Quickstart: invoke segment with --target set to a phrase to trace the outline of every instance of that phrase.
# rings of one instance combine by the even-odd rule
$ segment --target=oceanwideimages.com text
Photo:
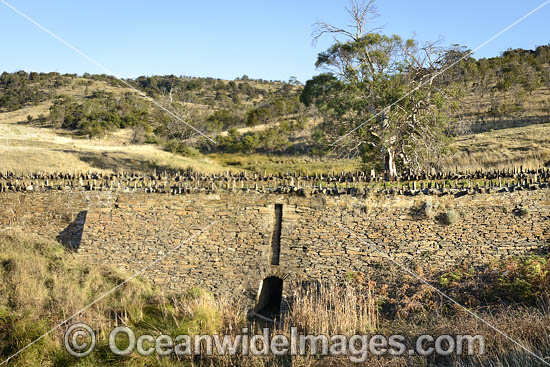
[[[109,335],[109,348],[114,355],[127,356],[135,353],[145,356],[157,355],[162,356],[176,355],[180,357],[201,355],[205,357],[233,355],[254,356],[266,356],[270,355],[281,356],[344,356],[357,363],[365,362],[369,356],[392,356],[417,355],[421,356],[438,355],[445,356],[453,354],[458,355],[481,355],[485,353],[485,338],[480,335],[442,335],[438,336],[424,335],[418,336],[412,341],[401,335],[323,335],[306,335],[299,333],[296,327],[292,327],[289,335],[272,333],[271,329],[265,327],[261,334],[252,334],[249,329],[243,327],[241,335],[180,335],[173,337],[169,335],[143,335],[137,336],[132,329],[122,326],[112,330]],[[86,324],[75,324],[69,328],[65,334],[65,346],[68,352],[77,357],[84,357],[90,354],[95,348],[96,339],[94,331]]]

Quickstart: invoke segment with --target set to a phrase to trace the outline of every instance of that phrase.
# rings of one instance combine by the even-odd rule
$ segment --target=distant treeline
[[[172,102],[176,101],[188,103],[202,104],[216,108],[230,108],[236,105],[246,104],[255,105],[265,98],[278,97],[288,98],[298,96],[300,90],[296,81],[288,82],[257,80],[252,80],[245,76],[234,81],[229,81],[218,79],[168,75],[169,76],[142,76],[135,79],[120,80],[116,77],[103,74],[84,74],[80,77],[76,74],[62,74],[55,72],[43,73],[19,71],[14,73],[3,72],[0,76],[0,111],[14,111],[27,105],[40,102],[55,97],[58,88],[70,85],[75,79],[80,78],[80,83],[86,84],[86,81],[99,81],[118,88],[127,88],[127,83],[155,98],[160,97],[170,98]]]
[[[504,52],[499,57],[476,59],[468,58],[458,63],[457,66],[442,75],[445,78],[450,81],[454,81],[473,82],[473,88],[482,92],[486,92],[493,88],[503,91],[506,91],[513,87],[520,87],[530,92],[542,86],[550,87],[550,45],[538,46],[535,50],[511,49]],[[457,58],[461,54],[455,54]]]
[[[69,84],[76,75],[66,74],[62,75],[54,72],[48,73],[42,73],[19,71],[14,73],[3,72],[0,76],[0,112],[5,111],[14,111],[19,109],[28,104],[37,103],[54,97],[56,89]]]
[[[152,97],[163,96],[179,102],[202,104],[216,108],[228,109],[243,104],[256,105],[265,98],[280,97],[286,98],[295,97],[300,93],[299,83],[294,79],[288,82],[249,79],[246,75],[233,81],[229,81],[213,78],[206,78],[168,75],[166,76],[143,76],[125,81]],[[550,88],[550,45],[544,45],[533,50],[513,49],[503,52],[501,56],[476,60],[472,58],[466,58],[440,76],[450,82],[461,81],[465,83],[472,83],[473,92],[485,95],[493,89],[507,91],[514,87],[519,87],[529,93],[543,86]],[[69,85],[79,75],[75,74],[62,74],[54,72],[43,73],[19,71],[12,73],[3,72],[0,76],[0,111],[14,111],[26,105],[43,101],[54,97],[58,88]],[[115,87],[127,87],[122,81],[113,76],[102,74],[92,74],[84,73],[81,78],[93,81],[101,81]],[[465,54],[458,51],[449,57],[458,59]]]
[[[12,111],[48,100],[52,101],[48,116],[27,116],[28,121],[34,121],[54,127],[68,129],[89,137],[101,137],[110,131],[122,128],[133,128],[135,143],[157,143],[174,152],[189,155],[197,154],[197,150],[242,152],[283,150],[288,147],[290,135],[303,127],[304,118],[299,116],[305,109],[299,100],[301,87],[296,81],[284,82],[272,82],[251,80],[245,76],[234,81],[227,81],[211,78],[197,78],[169,76],[141,77],[122,81],[112,76],[84,74],[81,78],[75,74],[41,73],[19,71],[15,73],[3,73],[0,77],[0,111]],[[204,140],[196,139],[190,144],[190,138],[201,138],[188,124],[214,137],[225,130],[231,130],[228,135],[217,137],[218,146],[207,145]],[[162,106],[180,116],[180,120],[150,100],[142,97],[129,89],[127,83],[145,93]],[[258,132],[239,134],[235,128],[260,125],[267,124],[271,126]]]

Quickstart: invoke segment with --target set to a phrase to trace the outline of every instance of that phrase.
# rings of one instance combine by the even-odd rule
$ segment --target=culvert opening
[[[283,280],[280,278],[272,276],[274,277],[269,277],[263,280],[259,293],[257,304],[254,310],[257,313],[265,317],[272,319],[281,312],[281,306],[283,286]]]

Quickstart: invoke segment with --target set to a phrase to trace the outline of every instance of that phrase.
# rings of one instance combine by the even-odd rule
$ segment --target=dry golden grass
[[[314,158],[306,156],[283,156],[259,154],[214,154],[207,156],[225,167],[230,167],[236,170],[271,174],[281,172],[296,172],[300,171],[306,174],[322,173],[339,172],[343,171],[348,172],[360,169],[362,164],[359,159],[340,159]]]
[[[444,170],[454,171],[457,167],[459,171],[485,169],[505,169],[523,166],[525,168],[538,168],[550,165],[550,123],[534,125],[522,127],[497,130],[489,132],[462,136],[456,138],[453,146],[457,151],[444,161]]]
[[[49,108],[49,101],[39,105],[8,113],[0,114],[0,171],[32,172],[43,171],[47,172],[58,171],[72,172],[79,171],[90,171],[113,172],[122,170],[127,171],[146,171],[170,169],[182,170],[190,167],[198,171],[207,172],[217,172],[225,169],[216,162],[207,158],[188,158],[165,151],[157,145],[141,145],[131,144],[131,130],[120,130],[101,139],[90,139],[79,137],[65,130],[25,124],[27,114],[35,116]]]
[[[303,334],[317,334],[334,335],[339,334],[348,335],[372,333],[377,330],[379,318],[376,303],[377,298],[373,295],[375,283],[371,282],[361,287],[323,285],[318,288],[314,287],[297,289],[291,299],[290,311],[285,317],[284,324],[279,332],[284,333],[290,333],[290,326],[298,327]]]
[[[39,115],[48,116],[51,101],[46,101],[33,106],[28,106],[19,110],[0,114],[0,171],[12,171],[25,173],[41,171],[49,172],[56,171],[68,172],[85,171],[115,172],[120,170],[129,171],[146,171],[171,169],[180,170],[190,168],[204,172],[217,172],[223,170],[217,163],[206,158],[187,158],[164,151],[161,147],[154,145],[141,145],[131,144],[131,130],[123,130],[113,133],[102,139],[89,139],[77,136],[66,130],[27,124],[27,116],[31,115],[35,120]],[[81,84],[86,79],[77,78],[69,85],[57,90],[58,94],[70,94],[80,99],[96,90],[108,91],[118,94],[132,91],[131,89],[113,87],[103,82],[94,81],[89,87]]]
[[[0,270],[0,295],[0,310],[4,311],[9,308],[34,320],[44,317],[53,316],[63,318],[73,314],[84,305],[91,301],[94,293],[100,293],[110,289],[117,280],[123,279],[123,275],[106,268],[81,263],[76,255],[66,252],[60,244],[39,237],[13,231],[11,232],[0,232],[0,262],[2,266]],[[132,282],[126,295],[119,301],[129,301],[131,292],[151,292],[150,288],[140,283]],[[101,307],[95,310],[94,320],[100,324],[106,320],[98,320],[105,308]]]
[[[0,171],[13,171],[26,173],[40,171],[50,172],[55,171],[73,172],[78,171],[89,171],[114,172],[121,170],[128,171],[145,171],[169,169],[182,170],[188,168],[207,173],[230,171],[249,171],[270,173],[301,170],[307,173],[339,171],[353,171],[360,168],[359,160],[339,160],[315,159],[304,156],[287,157],[258,154],[245,155],[241,154],[215,154],[194,158],[186,157],[168,152],[156,145],[141,145],[131,144],[131,130],[121,130],[102,138],[89,139],[77,136],[66,130],[27,124],[25,119],[29,114],[35,117],[41,114],[47,115],[50,102],[45,102],[35,106],[27,107],[17,111],[0,114]]]
[[[35,120],[40,116],[48,116],[52,101],[47,101],[10,112],[0,113],[0,171],[12,171],[26,173],[41,171],[47,172],[60,171],[68,172],[91,171],[107,172],[128,171],[149,172],[153,170],[182,170],[190,168],[196,171],[208,173],[243,170],[221,160],[202,156],[191,158],[168,152],[156,145],[145,144],[139,145],[131,143],[131,129],[121,130],[102,138],[89,139],[77,136],[67,130],[28,124],[26,117],[30,115]],[[135,93],[132,89],[111,86],[102,81],[93,81],[88,86],[89,79],[76,78],[71,84],[57,89],[56,94],[69,94],[80,100],[94,91],[105,91],[120,95],[127,92]],[[250,80],[250,84],[268,91],[274,90],[275,86],[270,84],[261,84]],[[198,104],[189,104],[201,111],[212,107]]]
[[[122,130],[101,139],[89,139],[76,136],[62,129],[43,128],[23,123],[28,114],[35,116],[48,110],[48,102],[39,105],[0,115],[0,171],[34,172],[39,171],[94,171],[113,172],[121,170],[128,171],[150,171],[154,169],[182,169],[191,168],[197,171],[208,173],[227,171],[246,171],[271,173],[302,170],[304,173],[354,171],[361,168],[361,162],[357,160],[316,159],[304,156],[269,156],[261,154],[215,154],[193,158],[170,153],[155,145],[139,145],[131,144],[131,130]],[[456,138],[453,147],[456,152],[443,161],[443,170],[505,169],[522,166],[526,168],[539,168],[550,163],[550,123],[461,136]]]
[[[479,119],[491,119],[489,112],[492,106],[496,104],[513,106],[517,103],[519,107],[517,112],[512,116],[508,116],[507,118],[527,116],[549,116],[548,107],[550,107],[550,102],[549,97],[550,93],[550,89],[541,87],[530,94],[524,91],[516,91],[512,90],[505,92],[495,92],[494,94],[488,93],[482,96],[473,92],[467,95],[461,100],[459,114],[467,120],[474,122]]]
[[[0,171],[13,171],[26,173],[40,171],[66,171],[70,172],[87,171],[115,172],[120,171],[182,170],[187,168],[206,173],[222,172],[226,170],[275,173],[290,171],[301,171],[308,174],[353,171],[363,168],[359,159],[342,160],[313,158],[305,156],[270,156],[262,154],[214,154],[196,157],[186,157],[168,152],[156,145],[136,145],[131,143],[131,130],[123,130],[113,133],[102,139],[88,139],[76,136],[67,130],[42,127],[25,123],[29,114],[35,119],[40,115],[48,116],[51,100],[11,112],[0,113]],[[515,167],[536,168],[550,164],[550,120],[544,124],[505,129],[457,137],[453,145],[455,153],[443,160],[443,170],[507,169]],[[66,93],[80,99],[96,90],[108,91],[119,95],[133,90],[127,88],[114,87],[100,81],[92,81],[91,85],[86,85],[90,80],[77,77],[72,83],[57,90],[58,94]],[[525,103],[528,114],[534,116],[544,116],[543,102],[548,102],[548,90],[541,88],[528,97]],[[465,112],[477,110],[486,112],[490,106],[489,96],[480,102],[470,95],[463,102]],[[271,91],[276,86],[269,84],[251,83],[259,88]],[[316,122],[310,122],[299,136],[309,135],[311,125]],[[499,101],[511,100],[511,96],[503,94],[496,97]],[[261,130],[265,125],[253,128],[243,128],[241,132],[249,130]],[[199,109],[207,107],[194,104]]]
[[[282,334],[290,338],[292,327],[296,327],[299,335],[369,335],[403,335],[408,348],[414,348],[417,336],[426,335],[480,335],[485,336],[486,344],[485,354],[481,355],[477,344],[474,349],[475,355],[423,356],[388,356],[378,357],[368,353],[364,366],[391,366],[395,367],[418,366],[544,366],[541,362],[497,331],[458,308],[452,311],[431,293],[421,289],[417,295],[408,298],[399,306],[408,310],[407,315],[388,318],[381,315],[378,308],[386,299],[381,289],[375,289],[373,284],[362,288],[355,286],[298,289],[291,298],[288,312],[272,331],[272,335]],[[485,320],[528,349],[539,355],[547,356],[550,349],[550,315],[545,310],[501,308],[495,308],[488,312],[476,310]],[[199,362],[198,365],[219,366],[300,366],[304,367],[323,366],[355,366],[348,356],[334,357],[310,356],[310,345],[306,345],[305,355],[289,357],[255,357],[238,355],[234,356],[219,356]],[[236,307],[217,301],[207,303],[210,310],[219,309],[218,314],[230,314],[236,311]],[[229,328],[227,323],[222,323],[224,328],[233,336],[239,333],[238,327]],[[266,325],[257,325],[252,328],[258,335]],[[318,344],[317,353],[322,347]]]

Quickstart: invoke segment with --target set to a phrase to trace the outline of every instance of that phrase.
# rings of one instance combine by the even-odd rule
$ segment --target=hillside
[[[186,138],[194,138],[190,130],[175,121],[144,96],[111,77],[28,73],[20,72],[15,74],[2,74],[3,92],[0,96],[0,148],[3,158],[0,162],[0,169],[29,172],[39,170],[59,170],[142,171],[191,168],[205,172],[226,170],[230,164],[223,166],[210,157],[206,157],[182,142]],[[273,128],[277,128],[286,114],[286,105],[297,104],[298,87],[289,83],[242,80],[236,81],[223,81],[211,79],[182,78],[173,90],[173,99],[180,101],[167,106],[170,110],[179,109],[177,113],[198,128],[225,136],[232,127],[234,131],[269,130],[271,135],[265,137],[266,144],[274,145],[269,139],[280,138]],[[144,87],[142,91],[164,105],[166,101],[162,87],[152,87],[147,84],[162,85],[154,78],[137,78]],[[235,103],[227,101],[234,88],[240,99]],[[193,94],[188,94],[187,88],[193,89]]]
[[[370,169],[358,159],[339,160],[325,155],[317,145],[316,134],[320,120],[315,108],[306,108],[299,100],[303,87],[293,79],[288,82],[251,80],[244,76],[233,81],[205,78],[166,76],[139,77],[122,81],[107,75],[41,73],[1,73],[0,79],[0,170],[28,171],[78,171],[85,170],[118,171],[180,170],[190,167],[203,172],[233,170],[268,171],[272,172],[294,170],[320,171]],[[550,134],[550,54],[548,45],[533,50],[510,50],[495,58],[476,60],[466,58],[444,76],[446,83],[455,83],[463,92],[451,124],[451,134],[455,136],[450,155],[436,163],[442,170],[503,168],[512,165],[534,167],[550,164],[550,156],[547,138]],[[167,112],[166,108],[215,140],[215,145]]]
[[[264,154],[243,155],[239,154],[213,154],[188,157],[167,151],[158,145],[150,144],[132,144],[132,129],[122,129],[103,138],[90,139],[77,136],[63,129],[35,126],[24,123],[26,115],[48,110],[45,104],[39,105],[0,115],[0,171],[34,172],[39,171],[92,171],[115,172],[120,170],[127,171],[144,171],[169,169],[182,170],[189,167],[202,172],[219,172],[229,170],[267,171],[272,172],[304,169],[311,172],[354,170],[361,167],[360,160],[333,160],[301,156],[268,156]],[[490,132],[464,135],[456,138],[453,146],[457,152],[445,160],[444,167],[448,170],[453,170],[503,168],[507,168],[511,165],[533,168],[548,165],[550,161],[550,123],[536,125],[496,130]]]

